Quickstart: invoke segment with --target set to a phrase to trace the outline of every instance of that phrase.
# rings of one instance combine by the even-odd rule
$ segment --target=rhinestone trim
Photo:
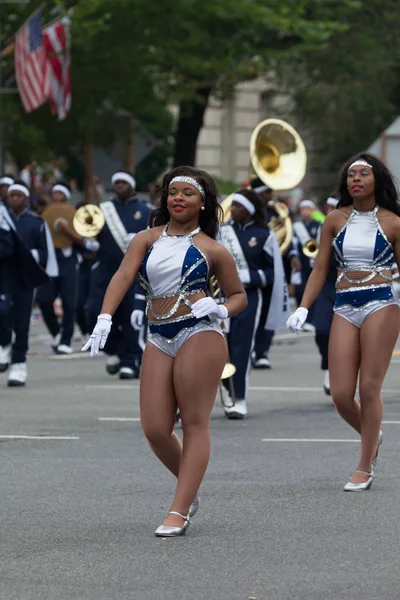
[[[351,287],[338,290],[336,290],[336,293],[339,294],[349,292],[355,292],[368,290],[372,290],[379,289],[384,287],[389,288],[391,288],[391,286],[385,283],[380,283],[382,284],[376,284],[367,286]]]
[[[186,176],[175,176],[171,181],[169,185],[169,187],[175,182],[179,182],[188,183],[193,186],[199,191],[203,198],[204,200],[205,196],[205,191],[202,185],[198,182],[194,178]]]
[[[196,331],[200,329],[207,329],[214,330],[220,332],[212,326],[212,324],[206,321],[202,320],[195,325],[191,327],[186,327],[181,330],[174,338],[170,339],[165,338],[165,337],[158,333],[149,333],[148,339],[151,341],[152,338],[159,339],[163,342],[170,344],[174,343],[180,339],[186,332],[192,332]]]
[[[363,305],[359,307],[355,307],[349,304],[344,304],[337,307],[335,305],[333,309],[334,311],[335,312],[340,312],[341,309],[350,309],[357,312],[361,311],[370,306],[376,304],[388,304],[392,303],[398,305],[395,298],[393,297],[387,300],[374,300],[370,301]]]

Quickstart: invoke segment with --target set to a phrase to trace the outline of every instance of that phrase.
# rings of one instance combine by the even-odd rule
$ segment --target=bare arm
[[[101,311],[102,314],[108,314],[113,315],[130,287],[131,287],[147,251],[151,244],[150,232],[147,230],[138,233],[133,239],[129,246],[124,258],[118,270],[111,280],[106,291]]]
[[[246,308],[248,302],[247,295],[239,278],[237,271],[236,265],[230,253],[222,245],[218,244],[217,248],[212,258],[214,271],[219,283],[223,290],[227,299],[224,305],[227,308],[229,317],[234,316]]]
[[[324,223],[321,230],[320,246],[313,270],[307,282],[300,306],[309,309],[312,304],[320,293],[325,282],[330,266],[332,254],[332,242],[335,236],[335,229],[334,224],[336,220],[336,214],[330,213]]]

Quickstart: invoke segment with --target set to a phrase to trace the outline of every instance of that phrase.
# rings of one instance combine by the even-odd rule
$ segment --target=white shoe
[[[59,344],[55,350],[55,352],[58,354],[65,355],[69,355],[73,353],[73,348],[65,344]]]
[[[236,400],[234,406],[225,409],[225,414],[228,419],[244,419],[248,414],[247,401],[242,399],[243,400]]]
[[[326,395],[330,395],[330,383],[329,370],[324,370],[324,373],[323,388]]]
[[[135,379],[139,378],[139,374],[133,369],[128,367],[122,367],[119,372],[119,378],[122,379]]]
[[[61,337],[61,332],[60,332],[54,337],[53,337],[50,343],[51,347],[55,352],[60,343]]]
[[[116,355],[112,355],[107,358],[106,365],[106,371],[111,375],[117,374],[119,372],[120,368],[120,360],[118,356]]]
[[[7,369],[11,361],[11,345],[7,345],[9,346],[3,346],[5,347],[0,346],[0,372],[5,372]]]
[[[258,369],[271,369],[271,364],[268,358],[264,356],[254,360],[253,364],[253,368]]]
[[[375,476],[373,471],[369,472],[358,470],[356,470],[356,472],[361,473],[368,475],[368,479],[366,482],[360,483],[354,483],[348,482],[344,487],[344,491],[357,492],[365,491],[369,489],[371,486],[374,480]]]
[[[315,327],[310,323],[305,323],[302,328],[302,331],[307,332],[315,332]]]
[[[10,387],[17,387],[24,386],[26,382],[27,378],[27,367],[26,363],[16,363],[11,365],[8,377],[7,385]]]

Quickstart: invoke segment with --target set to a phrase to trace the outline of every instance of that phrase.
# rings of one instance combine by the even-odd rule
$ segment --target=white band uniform
[[[112,180],[111,181],[113,186],[117,181],[123,181],[127,183],[134,189],[136,188],[136,182],[133,176],[128,173],[121,172],[117,172],[112,176]]]
[[[18,191],[22,193],[26,196],[28,197],[30,196],[30,192],[28,188],[25,186],[21,184],[15,184],[13,183],[8,189],[8,194],[10,194],[15,191]]]
[[[177,182],[181,182],[190,184],[198,190],[204,199],[205,197],[205,192],[203,187],[194,178],[186,176],[175,176],[171,181],[169,185],[169,188],[173,183]]]
[[[242,205],[250,214],[252,216],[254,215],[256,211],[255,207],[250,200],[249,200],[244,196],[241,194],[234,194],[232,198],[232,202],[236,202]]]
[[[52,191],[53,192],[59,192],[64,194],[67,199],[71,198],[71,194],[68,188],[65,186],[61,184],[57,184],[53,186]]]

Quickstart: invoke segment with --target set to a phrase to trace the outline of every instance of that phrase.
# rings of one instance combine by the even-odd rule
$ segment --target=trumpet
[[[293,224],[293,230],[299,241],[302,247],[302,250],[305,256],[311,259],[315,259],[318,253],[319,249],[319,245],[316,239],[312,238],[303,222],[299,221]]]
[[[221,380],[229,379],[229,386],[230,396],[232,400],[234,406],[236,401],[235,392],[232,378],[236,371],[236,368],[234,364],[230,362],[229,351],[228,352],[228,357],[221,376]],[[210,279],[209,284],[212,297],[221,301],[223,297],[222,291],[218,281],[214,275]],[[223,407],[226,407],[224,400],[222,387],[222,383],[220,382],[219,388],[220,396],[221,403]],[[221,320],[221,328],[225,335],[225,338],[227,332],[225,322]]]

